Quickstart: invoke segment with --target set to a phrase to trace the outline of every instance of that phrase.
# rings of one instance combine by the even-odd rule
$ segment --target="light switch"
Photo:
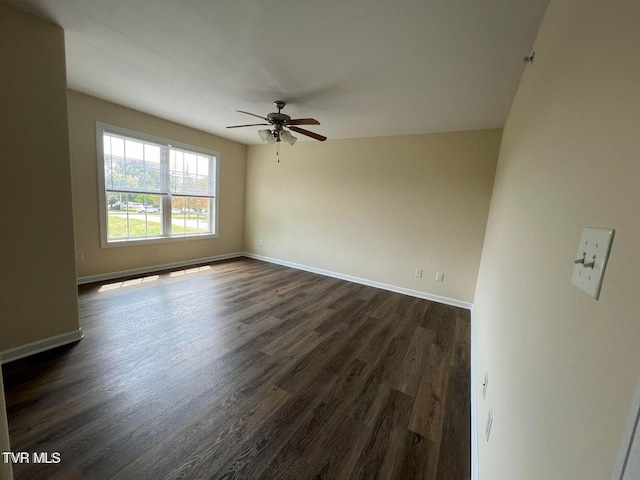
[[[582,233],[577,253],[575,258],[572,279],[573,284],[597,300],[599,297],[603,278],[615,230],[606,228],[585,227]]]

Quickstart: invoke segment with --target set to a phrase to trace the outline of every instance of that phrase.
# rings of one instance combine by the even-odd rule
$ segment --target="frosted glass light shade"
[[[280,133],[280,139],[287,142],[291,145],[293,145],[297,140],[297,138],[293,136],[290,132],[285,130]]]
[[[264,129],[258,131],[259,136],[262,141],[268,141],[269,138],[271,138],[271,131],[268,129]]]

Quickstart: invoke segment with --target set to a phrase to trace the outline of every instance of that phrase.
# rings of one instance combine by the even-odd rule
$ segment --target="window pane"
[[[105,186],[109,190],[128,190],[162,192],[161,169],[161,160],[163,147],[135,140],[122,138],[114,134],[103,133],[104,153]]]
[[[213,164],[214,160],[212,157],[171,149],[170,152],[170,178],[171,192],[176,194],[198,196],[204,196],[213,197],[215,194],[214,186],[215,178],[213,178]]]
[[[190,234],[209,233],[213,233],[211,228],[212,222],[210,221],[211,209],[213,202],[210,198],[202,197],[174,197],[172,199],[171,221],[172,229],[172,234],[186,235]]]
[[[136,141],[129,140],[125,140],[125,151],[126,157],[130,160],[144,160],[144,147],[143,143]]]
[[[200,156],[198,156],[198,161],[197,166],[198,174],[206,176],[208,176],[209,172],[209,169],[210,157]]]
[[[122,192],[108,194],[108,210],[107,214],[108,232],[108,239],[119,239],[149,237],[156,237],[162,235],[161,197],[157,195],[134,194]]]

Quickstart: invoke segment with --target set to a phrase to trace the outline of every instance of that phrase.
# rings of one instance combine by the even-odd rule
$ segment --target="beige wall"
[[[242,251],[243,243],[245,169],[246,165],[246,147],[235,142],[73,91],[68,91],[71,157],[72,162],[76,251],[84,252],[84,261],[77,263],[78,277],[87,276],[201,258]],[[219,238],[147,245],[101,248],[98,212],[98,192],[95,121],[102,122],[177,141],[218,151],[221,155],[219,203]]]
[[[0,452],[6,452],[10,451],[9,437],[8,432],[8,427],[6,415],[6,410],[2,374],[2,370],[0,367]],[[0,480],[12,480],[12,469],[10,463],[4,463],[2,458],[0,456]]]
[[[478,398],[480,478],[495,480],[577,480],[610,478],[636,380],[640,371],[640,281],[640,62],[640,1],[563,0],[551,2],[535,46],[535,63],[527,67],[504,132],[478,282],[473,319],[477,352],[477,385],[489,371],[487,399]],[[574,257],[583,226],[614,227],[616,232],[599,302],[570,284]],[[490,442],[484,439],[484,427],[490,406],[495,414]]]
[[[77,302],[67,113],[64,35],[61,29],[0,2],[0,130],[2,134],[2,187],[0,191],[0,202],[6,217],[0,237],[2,284],[0,291],[0,351],[52,336],[79,329]]]
[[[293,146],[283,145],[280,164],[276,162],[274,145],[250,146],[248,151],[245,247],[248,252],[472,303],[501,134],[501,129],[490,130],[317,142],[300,142]],[[437,271],[446,273],[443,283],[433,280]],[[414,278],[415,268],[424,269],[423,278]]]

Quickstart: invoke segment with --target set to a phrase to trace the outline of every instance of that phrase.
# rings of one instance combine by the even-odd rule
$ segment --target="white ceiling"
[[[254,118],[234,111],[238,109],[264,115],[275,110],[272,102],[281,98],[289,103],[283,112],[295,117],[314,117],[322,123],[309,129],[334,139],[503,127],[524,68],[522,57],[529,54],[549,0],[296,0],[9,0],[9,2],[65,28],[68,83],[70,88],[247,144],[260,143],[256,127],[228,130],[227,125],[254,123]]]

